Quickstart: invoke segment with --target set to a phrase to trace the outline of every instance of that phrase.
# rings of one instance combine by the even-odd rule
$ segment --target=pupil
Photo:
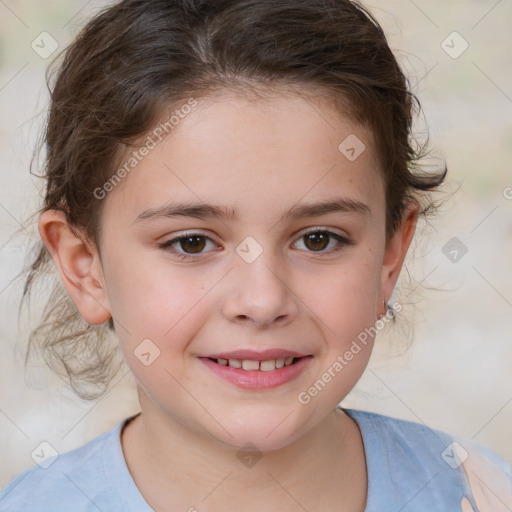
[[[318,233],[311,233],[313,234],[306,235],[307,239],[306,245],[308,245],[308,242],[314,241],[316,236],[316,238],[317,242],[320,241],[320,246],[316,243],[317,244],[314,243],[313,247],[307,247],[310,248],[320,250],[325,249],[325,247],[329,244],[325,243],[328,241],[328,237],[326,234]]]

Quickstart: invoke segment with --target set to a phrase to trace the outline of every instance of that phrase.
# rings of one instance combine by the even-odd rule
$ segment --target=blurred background
[[[396,324],[381,331],[368,370],[342,405],[414,421],[472,440],[512,462],[512,56],[512,3],[500,0],[430,1],[395,0],[384,2],[364,2],[386,31],[390,43],[422,104],[425,116],[418,119],[417,130],[421,138],[429,127],[430,145],[440,159],[445,159],[450,171],[444,193],[435,199],[450,198],[428,224],[421,224],[402,273],[399,300],[406,305]],[[81,402],[40,363],[23,368],[23,351],[28,333],[25,321],[17,321],[23,282],[14,279],[24,265],[28,241],[37,234],[35,228],[21,229],[21,225],[40,205],[41,180],[29,175],[29,165],[36,140],[44,121],[48,97],[43,73],[51,59],[70,42],[79,29],[107,2],[91,0],[0,0],[0,487],[34,463],[30,453],[45,440],[62,453],[85,443],[139,410],[133,380],[124,370],[112,383],[106,395],[96,402]]]

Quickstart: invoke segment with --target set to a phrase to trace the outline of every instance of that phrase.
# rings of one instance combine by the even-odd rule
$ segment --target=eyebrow
[[[181,216],[201,219],[216,218],[223,220],[236,220],[240,217],[236,208],[215,205],[203,203],[194,203],[181,202],[167,204],[160,207],[152,208],[144,211],[138,215],[133,224],[163,218],[172,218]],[[349,213],[361,215],[371,215],[370,208],[364,203],[357,200],[346,198],[337,198],[327,201],[315,203],[306,203],[298,204],[283,213],[278,222],[292,218],[298,218],[319,216],[331,213]]]

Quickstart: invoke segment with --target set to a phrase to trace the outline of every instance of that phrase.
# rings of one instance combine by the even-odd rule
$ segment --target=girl
[[[66,51],[54,85],[45,139],[47,151],[45,203],[38,220],[44,246],[29,273],[26,290],[52,257],[71,299],[88,326],[74,335],[61,301],[52,299],[46,308],[44,346],[65,365],[76,390],[85,397],[88,391],[77,384],[80,370],[90,382],[107,385],[113,358],[100,329],[115,331],[124,359],[136,379],[141,411],[76,450],[46,458],[14,479],[0,494],[1,511],[340,511],[503,511],[512,509],[511,473],[504,461],[486,449],[419,424],[337,406],[360,379],[371,353],[378,325],[389,321],[402,305],[389,302],[420,215],[430,210],[429,193],[442,183],[446,173],[421,174],[414,164],[423,154],[409,142],[415,100],[376,20],[360,4],[347,0],[123,0],[94,18]],[[72,364],[82,358],[85,369]]]

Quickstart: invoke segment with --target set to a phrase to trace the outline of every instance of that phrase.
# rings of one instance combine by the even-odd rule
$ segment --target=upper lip
[[[262,351],[246,350],[237,350],[229,352],[222,352],[201,356],[199,357],[204,357],[216,359],[227,359],[250,360],[257,360],[262,361],[293,357],[303,357],[309,354],[300,353],[295,351],[283,349],[275,349],[267,349]]]

